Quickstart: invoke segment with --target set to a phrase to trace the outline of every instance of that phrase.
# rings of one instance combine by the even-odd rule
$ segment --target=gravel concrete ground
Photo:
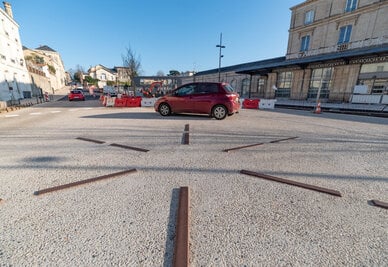
[[[82,103],[54,103],[36,106],[13,112],[14,116],[0,116],[0,266],[171,266],[174,247],[175,223],[179,189],[182,185],[190,188],[190,266],[388,266],[388,210],[373,206],[372,199],[388,202],[388,119],[335,114],[314,114],[305,111],[277,110],[272,111],[246,110],[220,121],[201,116],[182,116],[162,117],[150,108],[101,108],[96,100]],[[341,191],[342,198],[241,174],[243,169]],[[136,168],[138,172],[37,196],[33,194],[37,190],[125,170]],[[109,146],[113,143],[148,149],[149,153]],[[181,144],[186,123],[190,125],[190,145]],[[257,143],[264,145],[226,152],[222,150]],[[78,140],[77,136],[106,141],[100,144]],[[270,142],[289,137],[299,137],[291,140],[275,143]]]

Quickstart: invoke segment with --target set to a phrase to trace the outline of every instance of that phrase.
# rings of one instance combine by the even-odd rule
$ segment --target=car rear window
[[[72,93],[74,94],[78,94],[83,93],[81,91],[77,90],[73,90]]]
[[[232,92],[236,92],[234,88],[229,84],[223,84],[223,89],[224,87],[225,91],[232,93]]]
[[[206,93],[218,93],[219,91],[219,89],[218,84],[214,83],[205,83],[203,84],[198,84],[196,88],[195,93],[205,94]]]

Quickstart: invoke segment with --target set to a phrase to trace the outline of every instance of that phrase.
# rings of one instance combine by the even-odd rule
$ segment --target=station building
[[[280,57],[225,67],[220,69],[215,69],[199,72],[193,77],[195,81],[216,81],[220,80],[229,83],[234,86],[243,98],[272,98],[296,100],[317,100],[329,102],[373,103],[388,104],[388,0],[307,0],[291,8],[291,17],[286,55]]]

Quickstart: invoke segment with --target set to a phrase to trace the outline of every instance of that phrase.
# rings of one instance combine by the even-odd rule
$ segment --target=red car
[[[231,115],[238,112],[240,108],[239,96],[232,87],[227,83],[205,82],[195,82],[180,86],[169,94],[160,98],[155,102],[154,109],[163,116],[167,116],[173,113],[191,113],[206,114],[218,120],[224,119],[227,115]]]
[[[72,90],[68,95],[68,97],[69,101],[78,100],[80,100],[85,101],[85,97],[82,91],[80,90]]]

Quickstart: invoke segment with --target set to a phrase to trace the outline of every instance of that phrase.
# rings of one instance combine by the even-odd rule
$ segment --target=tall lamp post
[[[218,75],[218,80],[220,83],[221,79],[221,59],[223,56],[221,52],[222,48],[224,48],[226,47],[222,45],[222,33],[220,33],[220,44],[215,46],[219,48],[219,60]]]

